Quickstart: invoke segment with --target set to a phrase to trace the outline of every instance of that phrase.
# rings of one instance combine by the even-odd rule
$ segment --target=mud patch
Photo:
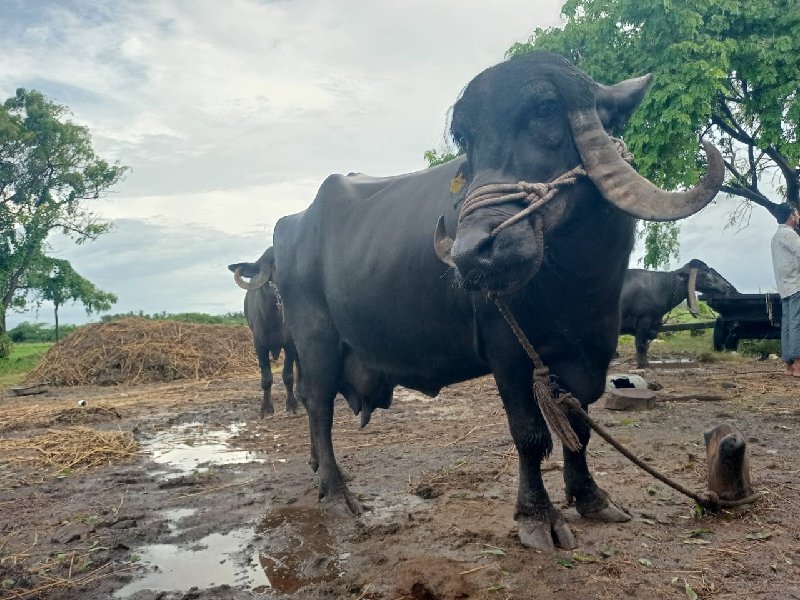
[[[328,528],[332,520],[319,509],[289,506],[276,509],[263,520],[256,530],[264,537],[264,546],[260,553],[259,560],[272,587],[276,590],[291,594],[308,585],[331,582],[340,575],[339,562],[348,560],[350,554],[337,550],[333,535]]]
[[[465,580],[460,567],[452,561],[432,556],[411,559],[400,564],[397,568],[398,593],[414,600],[457,600],[472,597],[475,591],[474,586]]]

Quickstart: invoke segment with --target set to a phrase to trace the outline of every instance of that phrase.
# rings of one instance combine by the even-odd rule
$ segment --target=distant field
[[[16,385],[23,379],[25,374],[35,366],[41,358],[54,343],[49,342],[41,343],[17,343],[13,344],[9,360],[0,360],[0,388],[7,388]]]

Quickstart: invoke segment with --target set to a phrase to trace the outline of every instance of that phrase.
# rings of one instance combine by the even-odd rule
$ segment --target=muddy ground
[[[736,424],[749,440],[753,483],[763,498],[749,508],[699,515],[692,502],[640,471],[595,435],[589,447],[590,464],[601,486],[632,512],[633,521],[621,525],[584,521],[565,502],[559,452],[545,462],[545,480],[553,500],[566,514],[580,546],[576,551],[535,552],[519,544],[512,515],[517,488],[517,459],[493,380],[486,378],[446,388],[436,400],[400,388],[389,411],[378,410],[363,431],[343,400],[337,400],[334,437],[340,463],[350,473],[352,490],[373,510],[356,519],[323,514],[316,500],[315,477],[307,465],[308,436],[306,415],[291,417],[282,412],[283,386],[276,382],[276,417],[261,421],[256,418],[260,395],[257,378],[154,385],[52,389],[46,394],[18,398],[0,391],[0,435],[8,441],[77,426],[133,433],[141,448],[135,456],[90,469],[47,470],[27,453],[0,456],[0,597],[97,600],[327,598],[413,600],[566,598],[800,598],[799,438],[800,380],[784,376],[777,361],[743,360],[663,365],[638,372],[624,352],[611,371],[637,374],[662,386],[655,409],[638,412],[609,411],[600,399],[592,414],[629,448],[691,489],[703,489],[706,473],[702,431],[723,421]]]

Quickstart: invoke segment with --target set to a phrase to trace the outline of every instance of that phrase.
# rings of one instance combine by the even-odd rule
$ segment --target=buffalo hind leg
[[[298,398],[308,413],[307,391],[304,385],[304,380],[302,372],[302,366],[297,357],[295,348],[295,363],[297,371],[295,390]],[[308,463],[314,473],[318,472],[319,462],[317,455],[316,446],[310,426],[309,428],[310,454]]]
[[[319,498],[324,508],[338,514],[359,515],[364,511],[364,507],[346,485],[345,478],[336,461],[332,439],[334,403],[341,371],[341,360],[338,337],[335,333],[323,327],[315,327],[305,331],[308,335],[303,339],[299,338],[295,340],[303,367],[301,382],[302,396],[306,399],[312,447],[312,461],[316,459],[319,484]]]
[[[286,392],[286,412],[290,414],[297,414],[299,404],[294,392],[294,366],[296,362],[296,351],[291,341],[284,349],[284,362],[282,372],[282,378]]]
[[[511,385],[503,385],[495,374],[504,404],[511,434],[519,455],[519,487],[514,519],[518,522],[518,535],[523,545],[545,551],[553,551],[556,546],[570,550],[577,546],[574,536],[560,512],[553,506],[544,486],[541,471],[541,462],[550,452],[552,444],[545,422],[538,408],[531,400],[530,377],[514,377]]]
[[[261,344],[256,340],[255,347],[256,352],[261,375],[260,383],[263,391],[263,395],[259,413],[259,418],[264,418],[274,415],[274,409],[271,394],[273,382],[269,352],[265,345]]]
[[[576,452],[563,448],[565,490],[568,503],[574,503],[578,512],[584,517],[589,519],[606,522],[625,522],[630,520],[630,515],[622,508],[616,505],[605,491],[596,484],[589,470],[586,460],[586,451],[590,436],[590,428],[582,418],[569,414],[570,424],[578,437],[582,446],[580,450]],[[588,406],[582,405],[584,411],[588,410]]]

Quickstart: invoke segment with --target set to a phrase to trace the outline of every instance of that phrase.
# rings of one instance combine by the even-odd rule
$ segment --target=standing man
[[[800,222],[800,216],[796,208],[787,203],[781,203],[773,211],[779,226],[771,241],[772,260],[778,292],[782,301],[781,344],[781,354],[786,366],[785,374],[800,377],[800,238],[795,230]]]

